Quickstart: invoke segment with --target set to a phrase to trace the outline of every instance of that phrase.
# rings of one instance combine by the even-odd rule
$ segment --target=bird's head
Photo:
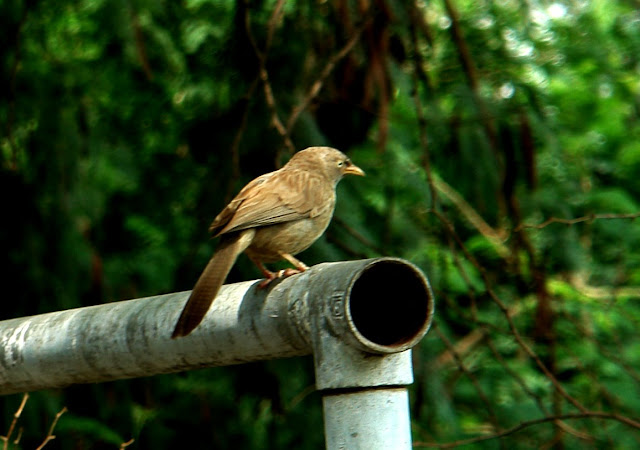
[[[357,166],[344,154],[338,150],[330,147],[310,147],[296,153],[289,162],[288,165],[299,167],[314,171],[319,171],[328,178],[336,183],[345,175],[355,175],[364,176],[365,172]]]

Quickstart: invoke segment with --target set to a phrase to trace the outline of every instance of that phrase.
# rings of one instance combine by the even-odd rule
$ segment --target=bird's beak
[[[361,176],[365,176],[365,173],[362,169],[357,166],[352,164],[353,165],[350,165],[344,169],[344,174],[348,174]]]

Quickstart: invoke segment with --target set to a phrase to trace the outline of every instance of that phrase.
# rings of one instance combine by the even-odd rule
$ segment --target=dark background
[[[2,287],[1,319],[190,289],[216,246],[207,236],[207,226],[228,200],[250,179],[282,165],[294,151],[312,145],[336,145],[367,172],[367,177],[342,181],[335,218],[326,235],[300,257],[307,263],[390,255],[406,258],[421,267],[430,278],[438,300],[435,326],[414,352],[416,383],[411,387],[413,435],[418,447],[472,440],[475,448],[631,448],[640,446],[640,304],[640,175],[640,18],[638,1],[461,1],[348,0],[308,1],[4,1],[0,2],[0,160]],[[17,448],[34,449],[44,440],[57,413],[66,406],[47,449],[114,449],[133,438],[133,449],[190,448],[320,448],[324,445],[320,399],[313,391],[313,369],[310,357],[32,393],[12,434],[22,433]],[[0,433],[6,433],[23,396],[15,395],[0,399]],[[255,279],[260,275],[242,255],[228,281]]]

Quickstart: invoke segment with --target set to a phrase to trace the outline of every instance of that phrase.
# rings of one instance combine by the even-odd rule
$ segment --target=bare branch
[[[640,217],[640,212],[635,213],[621,214],[591,214],[589,215],[571,219],[567,219],[552,217],[539,224],[520,224],[514,228],[515,233],[524,229],[542,229],[554,223],[569,225],[573,225],[578,223],[587,222],[591,223],[596,220],[609,219],[629,219],[633,220]]]
[[[496,251],[501,257],[506,258],[509,256],[509,249],[504,245],[505,235],[491,227],[475,210],[464,198],[464,197],[451,186],[439,177],[434,174],[432,178],[433,187],[440,192],[459,209],[466,220],[491,243]]]
[[[488,109],[480,93],[480,84],[476,66],[474,62],[468,45],[463,33],[459,14],[452,0],[443,0],[448,15],[451,21],[451,25],[450,29],[453,41],[457,49],[459,60],[482,119],[482,124],[492,149],[497,156],[498,149],[498,139],[496,127],[492,119]]]
[[[276,26],[281,19],[283,15],[284,7],[286,0],[278,0],[278,1],[273,10],[267,25],[267,36],[264,51],[265,58],[270,49],[273,41],[273,37],[275,33]]]
[[[131,25],[133,29],[134,39],[139,61],[144,73],[148,81],[152,81],[154,77],[150,62],[147,53],[144,37],[140,23],[138,13],[131,7],[130,11]]]
[[[300,115],[308,106],[311,102],[318,94],[322,88],[325,81],[334,69],[338,62],[351,52],[356,43],[359,41],[363,31],[372,20],[369,18],[362,23],[343,47],[335,54],[331,57],[303,100],[293,109],[286,125],[286,130],[287,134],[291,133]]]
[[[133,438],[126,442],[124,442],[120,445],[119,450],[122,450],[131,445],[135,442],[135,438],[134,440]]]
[[[6,436],[0,436],[0,440],[4,442],[3,446],[3,450],[7,450],[8,448],[9,441],[14,430],[18,420],[23,412],[24,408],[29,397],[29,393],[24,393],[22,400],[20,405],[14,414],[13,418]]]
[[[480,385],[480,384],[472,372],[467,369],[461,357],[451,342],[440,330],[437,321],[432,324],[432,331],[436,333],[440,339],[445,345],[456,361],[461,372],[462,372],[469,378],[476,389],[479,397],[484,403],[491,422],[496,429],[499,429],[499,426],[497,417],[489,399]]]
[[[515,426],[506,430],[494,434],[483,436],[478,436],[473,438],[444,443],[414,442],[414,447],[445,448],[451,448],[499,438],[513,434],[529,427],[545,423],[551,422],[555,423],[559,421],[581,419],[601,419],[618,421],[632,428],[640,429],[640,422],[619,414],[596,411],[585,411],[581,413],[548,416],[537,419],[522,422]]]
[[[583,413],[588,410],[581,403],[567,392],[548,367],[544,364],[542,360],[526,342],[516,327],[507,307],[492,289],[490,280],[485,270],[474,257],[466,248],[460,237],[455,232],[452,224],[446,217],[437,211],[433,210],[431,212],[438,217],[464,254],[466,259],[473,265],[481,276],[487,290],[487,293],[493,301],[499,308],[505,317],[507,321],[512,334],[521,348],[525,351],[528,356],[534,360],[537,365],[554,386],[558,393]]]
[[[413,98],[417,116],[419,139],[422,150],[422,163],[425,171],[430,192],[431,208],[437,208],[438,198],[433,178],[431,167],[431,159],[427,131],[427,121],[425,117],[420,96],[419,82],[421,81],[423,85],[430,89],[430,85],[429,80],[423,66],[423,62],[420,56],[417,28],[416,23],[420,25],[425,25],[424,20],[419,12],[418,6],[414,3],[410,8],[411,22],[410,29],[412,38],[411,42],[413,46],[413,64],[412,79],[413,85],[412,90]],[[423,34],[429,29],[424,27]]]
[[[49,442],[55,439],[56,437],[53,433],[56,426],[61,416],[68,411],[66,407],[63,407],[56,415],[52,423],[48,433],[44,440],[36,449],[36,450],[40,450]]]
[[[281,136],[286,147],[292,151],[295,151],[295,147],[288,134],[285,127],[279,117],[276,103],[266,67],[266,51],[268,51],[268,46],[263,52],[258,46],[251,30],[251,26],[249,2],[245,1],[244,16],[246,34],[259,64],[258,75],[262,82],[266,102],[271,112],[271,120],[272,124],[276,130]],[[281,6],[282,0],[280,0],[276,6],[269,22],[270,28],[268,32],[268,37],[273,36],[275,24],[277,23],[276,17]],[[266,42],[270,45],[271,37]]]

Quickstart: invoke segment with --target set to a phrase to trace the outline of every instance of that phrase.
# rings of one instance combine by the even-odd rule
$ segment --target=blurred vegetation
[[[411,389],[414,444],[420,447],[452,446],[469,441],[473,448],[636,448],[640,447],[640,229],[637,220],[640,210],[640,7],[637,0],[478,1],[316,0],[310,2],[201,0],[175,2],[80,0],[7,0],[0,2],[0,182],[5,212],[0,231],[4,295],[3,319],[175,291],[190,289],[215,247],[205,232],[213,217],[245,182],[284,163],[293,151],[312,145],[336,145],[367,171],[367,178],[342,182],[336,216],[326,235],[301,257],[307,263],[388,255],[408,258],[429,275],[438,298],[436,326],[414,352],[416,381]],[[188,448],[322,448],[323,432],[320,398],[313,390],[313,369],[309,357],[32,393],[17,426],[22,428],[20,443],[10,448],[34,448],[41,443],[57,413],[66,407],[47,449],[114,449],[133,438],[137,449]],[[0,433],[6,432],[22,396],[2,397]],[[257,278],[259,274],[242,256],[229,281]]]

